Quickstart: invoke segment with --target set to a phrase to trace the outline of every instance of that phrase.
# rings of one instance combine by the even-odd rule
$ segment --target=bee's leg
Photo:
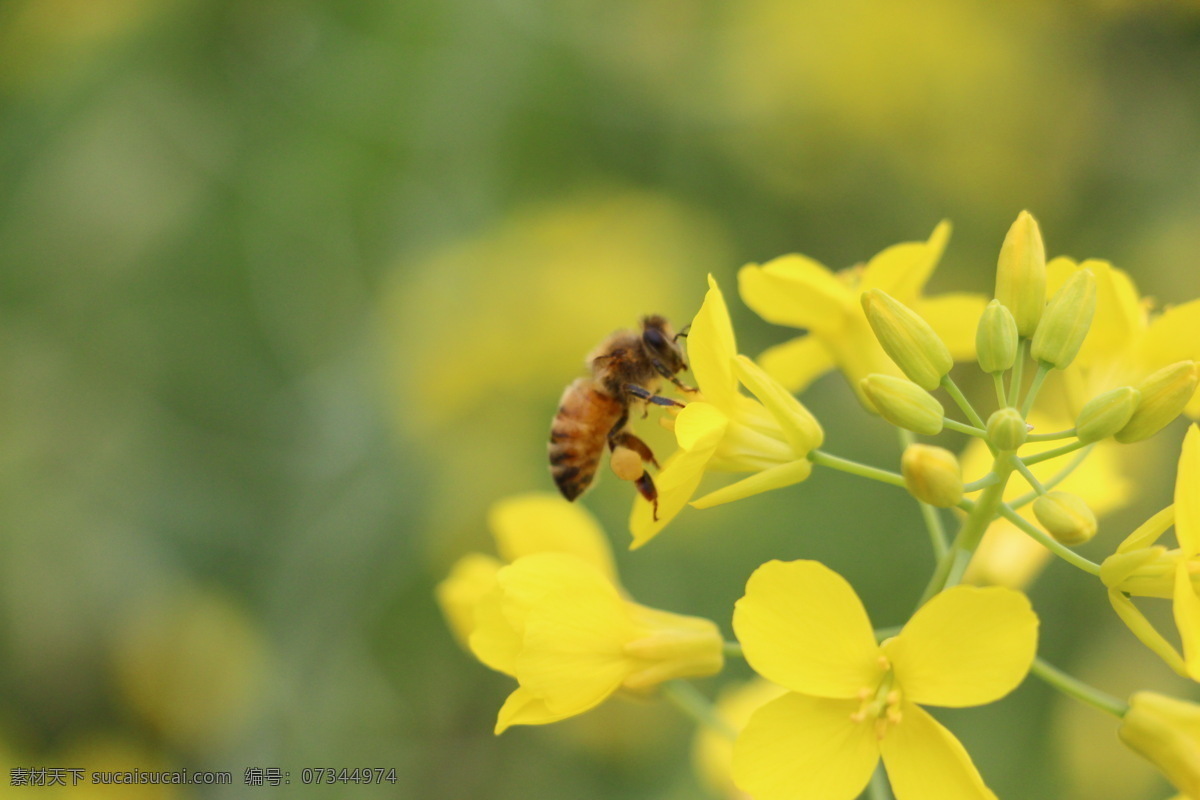
[[[668,407],[683,407],[687,405],[673,399],[661,396],[650,392],[644,388],[635,384],[626,384],[624,388],[628,393],[645,401],[645,402]]]
[[[640,478],[635,481],[635,484],[642,497],[652,504],[652,518],[656,523],[658,520],[658,501],[657,490],[649,473],[645,472]]]
[[[668,380],[681,390],[688,393],[694,393],[699,390],[695,387],[691,387],[683,384],[669,368],[656,358],[651,360],[652,365],[660,375]],[[683,369],[688,369],[687,365],[683,364]]]
[[[643,462],[650,463],[657,469],[661,468],[648,445],[638,437],[626,431],[621,431],[609,437],[610,449],[615,450],[619,447],[623,447],[633,451],[640,457]]]

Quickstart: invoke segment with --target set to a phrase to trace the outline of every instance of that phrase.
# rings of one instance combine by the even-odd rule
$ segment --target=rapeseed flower
[[[923,317],[943,340],[956,360],[974,358],[976,325],[987,303],[982,295],[961,292],[923,298],[922,291],[940,259],[950,233],[949,222],[940,222],[926,242],[906,242],[884,249],[865,265],[836,272],[803,255],[785,255],[762,265],[750,264],[739,271],[739,289],[744,302],[768,322],[807,330],[805,335],[766,350],[758,359],[765,371],[793,392],[803,391],[810,383],[833,368],[840,369],[867,408],[875,408],[859,387],[860,380],[873,373],[901,376],[900,371],[881,346],[870,327],[860,299],[865,292],[877,288]]]
[[[705,508],[803,481],[811,472],[812,465],[806,456],[823,442],[823,430],[817,421],[795,397],[746,357],[738,355],[730,317],[720,289],[710,275],[708,291],[688,333],[688,359],[698,390],[674,420],[674,429],[680,449],[668,459],[654,481],[658,490],[657,519],[650,503],[638,496],[631,515],[632,548],[640,547],[656,535],[690,501],[706,471],[755,473],[748,477],[699,498],[692,505]],[[756,400],[739,393],[739,382],[755,394]]]
[[[1003,587],[955,587],[936,595],[917,612],[896,636],[878,645],[866,611],[848,581],[815,561],[771,562],[756,569],[735,609],[733,625],[749,664],[763,677],[791,691],[757,710],[735,743],[733,768],[736,784],[758,800],[851,800],[861,793],[882,757],[896,800],[959,800],[993,797],[959,741],[920,706],[966,707],[992,702],[1008,694],[1024,679],[1036,653],[1038,620],[1023,594]]]
[[[727,734],[741,732],[754,712],[767,703],[785,694],[787,690],[761,678],[754,679],[725,688],[717,695],[714,711],[726,729],[718,729],[712,726],[701,726],[696,733],[692,748],[693,763],[702,781],[716,795],[733,800],[751,800],[750,796],[737,788],[732,777],[733,740]]]
[[[1144,690],[1131,696],[1129,711],[1125,714],[1118,732],[1121,739],[1128,747],[1155,764],[1176,788],[1184,792],[1179,798],[1200,798],[1200,705]]]
[[[1200,589],[1194,579],[1200,572],[1200,428],[1193,423],[1185,437],[1176,478],[1174,504],[1155,515],[1131,534],[1101,566],[1101,577],[1107,587],[1112,605],[1134,634],[1178,672],[1195,680],[1200,680]],[[1170,598],[1182,648],[1181,654],[1156,630],[1134,604],[1128,595]],[[1154,543],[1173,523],[1179,547],[1173,551]]]

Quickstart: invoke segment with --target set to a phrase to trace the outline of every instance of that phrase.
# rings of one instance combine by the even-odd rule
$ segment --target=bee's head
[[[649,315],[642,319],[642,341],[649,354],[656,359],[673,374],[687,369],[683,351],[678,340],[684,333],[676,334],[667,320],[660,315]]]

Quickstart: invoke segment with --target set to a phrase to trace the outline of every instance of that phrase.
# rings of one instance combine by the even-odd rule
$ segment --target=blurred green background
[[[549,488],[544,440],[559,394],[596,340],[652,310],[685,321],[697,310],[710,271],[726,289],[743,353],[792,337],[755,319],[735,297],[738,266],[798,250],[840,269],[952,218],[956,232],[931,289],[988,291],[1002,235],[1022,207],[1040,217],[1050,254],[1110,258],[1163,303],[1200,296],[1200,16],[1194,3],[793,0],[438,0],[5,0],[0,6],[0,748],[5,766],[231,770],[234,787],[110,792],[81,786],[61,796],[163,797],[686,798],[703,796],[689,763],[690,725],[669,707],[613,702],[579,720],[492,737],[491,726],[510,682],[461,653],[442,622],[431,589],[460,554],[491,548],[483,517],[490,503],[510,493]],[[625,553],[631,487],[606,479],[585,501],[613,534],[625,583],[642,603],[715,618],[728,633],[731,609],[753,567],[770,558],[820,558],[854,582],[878,625],[899,623],[927,579],[929,548],[914,506],[899,493],[821,471],[804,485],[706,512],[687,511],[644,551]],[[1030,681],[1005,703],[945,715],[1001,798],[1161,798],[1168,787],[1116,744],[1110,722]],[[1140,686],[1182,691],[1117,622],[1097,585],[1055,564],[1033,590],[1047,656],[1118,694]],[[899,459],[891,430],[860,412],[843,380],[831,375],[803,397],[826,425],[829,451],[887,466]],[[1169,500],[1182,422],[1150,444],[1129,449],[1128,467],[1145,482],[1137,504],[1104,519],[1095,557]],[[313,766],[396,768],[396,784],[300,789],[299,770]],[[290,770],[290,788],[243,788],[241,774],[251,766]],[[53,797],[53,790],[9,789],[6,774],[0,795]]]

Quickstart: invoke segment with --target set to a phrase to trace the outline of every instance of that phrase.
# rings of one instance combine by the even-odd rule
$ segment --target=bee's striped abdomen
[[[563,394],[558,411],[552,423],[548,451],[551,475],[562,494],[569,500],[574,500],[590,486],[603,453],[609,433],[625,413],[624,405],[617,399],[597,389],[592,381],[581,378],[572,383]]]

